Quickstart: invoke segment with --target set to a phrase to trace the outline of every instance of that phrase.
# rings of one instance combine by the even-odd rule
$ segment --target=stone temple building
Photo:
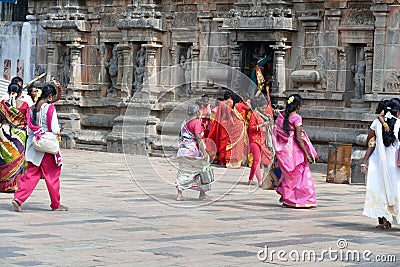
[[[396,0],[376,1],[328,1],[310,0],[279,1],[269,0],[252,1],[240,0],[206,1],[186,0],[50,0],[36,1],[20,0],[15,1],[1,1],[0,56],[2,78],[8,80],[14,76],[22,76],[26,82],[45,72],[47,82],[53,77],[60,81],[64,89],[63,98],[56,104],[60,120],[65,123],[63,136],[64,146],[114,152],[145,153],[152,155],[163,155],[175,150],[180,123],[185,113],[181,103],[193,100],[205,93],[215,98],[221,95],[224,88],[253,93],[255,89],[246,81],[260,58],[268,58],[264,68],[264,76],[272,79],[272,101],[281,104],[287,94],[299,92],[304,100],[301,112],[306,130],[315,144],[321,161],[328,161],[328,144],[333,141],[353,145],[353,173],[360,173],[355,163],[363,154],[366,132],[373,119],[376,106],[381,99],[400,96],[400,64],[396,57],[400,54],[400,4]]]

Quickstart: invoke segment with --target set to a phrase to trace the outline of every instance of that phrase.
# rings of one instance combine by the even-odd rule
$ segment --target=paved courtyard
[[[278,195],[273,191],[261,190],[254,186],[246,186],[249,168],[233,170],[215,168],[216,180],[210,193],[214,197],[211,202],[197,200],[197,192],[183,192],[189,199],[183,203],[175,201],[176,192],[173,183],[176,172],[176,162],[170,159],[77,150],[63,150],[64,162],[61,180],[61,202],[71,208],[68,212],[50,212],[48,196],[44,181],[40,181],[36,190],[23,206],[24,212],[18,213],[14,211],[11,204],[12,194],[0,194],[0,266],[292,266],[398,266],[394,260],[400,261],[400,226],[394,225],[390,231],[375,230],[376,221],[362,215],[364,192],[364,185],[351,185],[329,184],[325,182],[325,169],[314,170],[319,208],[311,210],[297,210],[280,207]],[[316,259],[308,259],[315,252]],[[378,261],[393,261],[384,263]]]

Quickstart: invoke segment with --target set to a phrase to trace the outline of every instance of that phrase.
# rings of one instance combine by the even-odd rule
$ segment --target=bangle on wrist
[[[388,127],[388,124],[386,122],[381,125],[385,128]]]
[[[364,164],[359,165],[362,167],[366,167],[366,164],[362,163]]]

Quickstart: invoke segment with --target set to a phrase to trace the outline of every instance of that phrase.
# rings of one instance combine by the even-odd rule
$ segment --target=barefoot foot
[[[12,204],[14,208],[15,211],[17,212],[21,212],[23,211],[20,204],[15,200],[12,200]]]
[[[68,211],[69,208],[65,206],[60,204],[58,208],[52,210],[55,211]]]

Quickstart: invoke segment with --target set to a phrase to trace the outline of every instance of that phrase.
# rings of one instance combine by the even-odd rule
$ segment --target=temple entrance
[[[274,53],[270,45],[275,44],[272,42],[243,42],[239,44],[242,48],[241,67],[241,71],[247,75],[254,83],[258,85],[256,73],[256,65],[260,71],[262,74],[267,85],[271,85],[274,74],[273,65]],[[248,92],[251,94],[255,94],[257,92]]]

